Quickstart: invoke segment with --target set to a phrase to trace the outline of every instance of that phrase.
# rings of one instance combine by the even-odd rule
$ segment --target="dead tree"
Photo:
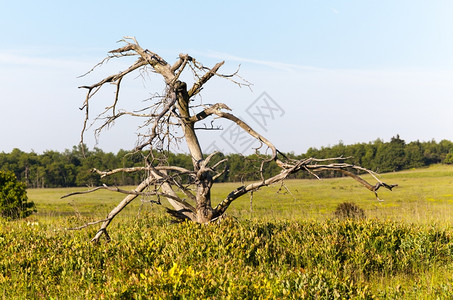
[[[180,54],[174,65],[170,64],[157,54],[141,47],[135,38],[125,37],[121,42],[125,45],[118,49],[110,51],[108,56],[90,71],[115,58],[136,57],[136,61],[125,70],[110,76],[90,86],[81,86],[88,91],[82,107],[86,113],[82,134],[82,142],[89,120],[90,105],[95,94],[107,84],[115,85],[116,92],[111,104],[94,120],[101,121],[101,125],[95,130],[99,133],[103,129],[112,125],[114,121],[126,115],[144,119],[141,129],[145,129],[147,133],[141,133],[135,151],[145,154],[143,167],[125,168],[106,171],[94,170],[103,177],[120,172],[144,172],[145,178],[134,190],[130,191],[104,185],[88,191],[68,194],[64,197],[76,194],[93,192],[100,189],[106,189],[126,194],[125,198],[102,220],[79,227],[102,223],[101,227],[92,240],[97,242],[104,233],[108,240],[107,227],[117,214],[139,195],[152,195],[159,199],[166,199],[165,205],[168,212],[174,217],[182,220],[186,219],[199,223],[208,223],[222,216],[234,200],[246,194],[275,183],[282,181],[290,175],[300,171],[307,172],[318,178],[317,173],[324,170],[337,171],[353,178],[375,194],[378,200],[377,190],[382,186],[390,190],[397,185],[389,185],[379,180],[372,171],[344,162],[344,158],[317,159],[313,158],[298,160],[289,159],[283,154],[267,139],[233,114],[225,103],[217,103],[208,105],[194,104],[194,98],[212,77],[216,76],[226,78],[241,86],[250,84],[238,76],[237,72],[227,75],[218,73],[224,62],[219,62],[211,68],[204,66],[194,58],[186,54]],[[243,185],[230,192],[214,207],[211,202],[211,189],[215,180],[222,174],[225,159],[212,164],[212,159],[217,153],[204,155],[197,136],[196,124],[209,118],[219,118],[226,119],[234,123],[258,141],[268,150],[270,155],[261,162],[261,180]],[[165,83],[165,90],[163,94],[154,98],[152,103],[138,111],[126,111],[117,108],[120,100],[119,96],[122,80],[135,72],[152,72],[161,76]],[[156,152],[175,142],[185,142],[192,160],[193,166],[190,170],[177,166],[172,166],[164,163],[155,156]],[[280,174],[264,179],[263,166],[274,161],[281,169]],[[180,79],[184,71],[191,71],[194,77],[194,84],[190,87]],[[374,186],[357,175],[357,171],[371,174],[378,181]],[[182,182],[181,175],[188,178],[188,182]],[[160,200],[155,202],[161,204]]]

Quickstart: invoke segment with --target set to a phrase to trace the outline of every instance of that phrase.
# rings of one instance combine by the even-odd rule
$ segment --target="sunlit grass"
[[[111,243],[94,246],[89,242],[99,227],[95,225],[79,231],[67,231],[86,222],[103,219],[125,195],[102,190],[94,193],[60,199],[66,194],[87,189],[83,188],[55,189],[30,189],[27,196],[36,203],[38,213],[26,219],[12,222],[0,221],[0,245],[8,253],[0,252],[0,294],[5,298],[23,297],[128,298],[149,296],[147,291],[164,298],[174,295],[197,295],[202,298],[247,297],[303,298],[318,293],[336,293],[344,298],[355,297],[360,298],[372,295],[388,299],[443,299],[453,292],[453,166],[439,166],[382,175],[381,179],[387,183],[400,185],[391,192],[384,189],[379,191],[382,202],[377,201],[372,193],[350,178],[341,178],[317,180],[287,180],[284,186],[276,185],[264,188],[235,201],[227,212],[230,217],[221,225],[199,226],[191,224],[172,224],[162,207],[146,202],[149,198],[140,196],[115,219],[110,226]],[[367,220],[340,222],[332,220],[335,209],[341,202],[354,202],[366,212]],[[223,183],[215,185],[212,195],[214,205],[222,200],[242,183]]]
[[[416,223],[447,225],[453,225],[453,166],[437,165],[432,167],[395,173],[389,173],[381,175],[381,180],[400,185],[391,192],[383,188],[379,189],[379,197],[385,201],[377,201],[373,194],[351,178],[340,178],[316,180],[286,180],[283,186],[279,184],[264,188],[253,193],[253,199],[248,194],[235,201],[227,212],[231,216],[241,219],[282,220],[324,220],[332,217],[333,212],[338,204],[345,202],[353,202],[364,209],[368,218]],[[59,189],[28,189],[28,197],[37,204],[38,216],[64,216],[80,214],[93,217],[105,216],[125,195],[102,190],[91,194],[77,195],[68,198],[60,199],[63,195],[76,191],[87,190],[84,188]],[[241,183],[217,183],[212,190],[212,197],[214,205],[222,200],[233,190],[242,185]],[[146,197],[140,196],[125,210],[124,215],[132,216],[138,213],[140,205],[143,210],[163,211],[158,207],[146,202]],[[364,176],[367,180],[374,181],[368,176]]]

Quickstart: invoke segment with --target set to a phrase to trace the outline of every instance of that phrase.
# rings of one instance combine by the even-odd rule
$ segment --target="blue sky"
[[[283,151],[305,152],[307,148],[332,145],[342,141],[346,144],[371,141],[380,138],[387,140],[398,133],[405,141],[453,139],[453,1],[235,1],[158,1],[0,1],[0,104],[2,108],[0,139],[0,151],[10,152],[14,147],[27,151],[63,150],[77,144],[84,114],[78,110],[84,95],[77,87],[98,80],[104,71],[82,78],[77,78],[104,57],[109,50],[118,47],[117,41],[124,36],[135,36],[141,45],[172,61],[182,52],[191,54],[208,66],[225,59],[225,72],[233,70],[241,63],[241,75],[254,84],[252,90],[237,88],[229,82],[215,81],[206,86],[203,96],[204,102],[225,102],[241,117],[266,135]],[[122,120],[102,137],[97,146],[107,151],[132,148],[135,142],[133,122]],[[264,92],[283,109],[284,114],[269,121],[265,129],[255,122],[246,111]],[[138,79],[130,82],[130,96],[146,95],[155,86],[152,82],[145,85]],[[217,146],[227,152],[233,151],[229,144],[219,138]],[[105,71],[118,71],[126,65],[112,63]],[[204,133],[202,138],[208,143],[218,137]],[[86,140],[91,148],[96,144],[89,132]],[[99,103],[113,95],[108,91],[100,97]]]

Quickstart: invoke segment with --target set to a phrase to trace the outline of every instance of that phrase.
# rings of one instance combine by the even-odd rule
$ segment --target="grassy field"
[[[438,165],[427,168],[380,175],[382,181],[399,184],[392,192],[381,188],[379,195],[383,202],[376,201],[374,195],[352,179],[348,178],[314,180],[289,180],[285,182],[285,186],[276,185],[268,187],[254,193],[252,201],[252,212],[250,208],[250,197],[247,195],[233,203],[229,210],[228,214],[242,220],[256,219],[269,221],[284,220],[325,220],[332,217],[332,213],[338,204],[344,202],[354,202],[364,209],[368,218],[426,224],[453,225],[453,166]],[[103,217],[122,199],[124,195],[101,190],[93,194],[79,195],[68,198],[60,199],[61,196],[74,191],[83,191],[83,188],[71,188],[67,189],[28,189],[29,198],[37,204],[38,213],[36,217],[74,216],[79,213],[84,216]],[[214,186],[212,195],[213,203],[220,202],[230,192],[243,184],[237,183],[222,183]],[[141,198],[133,202],[124,215],[134,216],[138,213],[138,209],[142,204],[142,210],[157,213],[163,209],[147,203],[141,203]]]
[[[97,230],[96,226],[77,231],[69,231],[65,229],[104,217],[121,199],[122,195],[104,191],[61,199],[62,195],[79,189],[41,189],[28,191],[29,198],[36,203],[38,213],[25,220],[10,222],[0,221],[0,294],[4,299],[19,298],[74,298],[78,299],[105,298],[194,298],[274,298],[315,299],[368,298],[443,299],[453,297],[453,194],[453,166],[440,166],[381,175],[384,182],[400,184],[391,192],[383,189],[379,196],[386,200],[378,203],[373,194],[349,178],[314,180],[288,180],[284,187],[272,186],[254,193],[252,200],[247,196],[236,201],[228,211],[229,218],[223,223],[200,226],[193,224],[172,224],[161,208],[136,199],[109,227],[113,242],[94,245],[88,242]],[[333,219],[333,213],[337,205],[343,202],[353,202],[364,209],[367,219],[358,221]],[[218,184],[213,191],[213,202],[222,200],[238,183]]]

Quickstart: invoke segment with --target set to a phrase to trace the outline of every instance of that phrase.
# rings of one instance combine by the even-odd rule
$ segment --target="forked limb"
[[[103,223],[92,241],[97,241],[104,233],[108,239],[107,228],[110,223],[126,206],[140,195],[154,196],[158,199],[153,202],[162,205],[161,198],[166,199],[167,212],[177,219],[186,219],[200,223],[209,223],[223,215],[233,201],[244,195],[275,183],[281,182],[293,173],[306,172],[318,178],[321,171],[328,170],[339,172],[354,179],[374,193],[379,201],[377,190],[382,187],[392,190],[395,184],[390,185],[380,181],[373,172],[362,167],[344,163],[342,157],[323,159],[312,158],[301,160],[289,159],[270,141],[232,113],[230,108],[225,103],[217,103],[210,105],[196,102],[197,96],[213,77],[225,78],[240,86],[250,86],[250,83],[239,77],[236,70],[233,74],[225,75],[218,72],[224,64],[223,60],[210,68],[203,65],[193,57],[186,54],[180,54],[174,63],[170,64],[156,53],[141,47],[134,37],[126,37],[122,40],[123,46],[109,52],[109,56],[94,68],[101,66],[112,58],[119,59],[132,56],[137,58],[135,62],[123,71],[109,76],[91,85],[80,86],[87,91],[82,107],[85,111],[85,118],[82,133],[82,141],[89,119],[89,113],[92,109],[94,97],[100,89],[113,84],[115,95],[111,104],[93,119],[93,123],[100,122],[95,132],[99,133],[103,130],[113,125],[115,121],[124,116],[139,118],[145,121],[138,129],[139,139],[134,151],[143,155],[144,162],[142,167],[127,167],[108,171],[93,170],[103,178],[121,172],[125,173],[142,172],[144,180],[131,192],[118,187],[102,186],[89,191],[73,193],[69,195],[94,192],[103,189],[126,194],[123,200],[102,220],[86,224],[77,228]],[[203,151],[197,135],[197,129],[218,129],[211,124],[211,128],[196,126],[196,124],[209,118],[216,119],[224,119],[232,122],[270,151],[271,155],[263,158],[259,172],[262,180],[242,185],[229,193],[214,208],[211,203],[211,191],[216,179],[225,172],[226,159],[213,163],[213,157],[217,154],[206,155]],[[133,111],[128,111],[120,108],[122,103],[119,95],[125,78],[135,72],[151,72],[160,75],[165,85],[164,92],[150,99],[143,108]],[[185,143],[192,162],[191,168],[169,165],[165,155],[174,147],[179,147],[181,141]],[[276,163],[280,169],[279,174],[266,178],[263,171],[265,164]],[[355,174],[359,172],[370,174],[378,183],[372,184]],[[193,77],[193,83],[191,87],[181,80],[187,70]]]

